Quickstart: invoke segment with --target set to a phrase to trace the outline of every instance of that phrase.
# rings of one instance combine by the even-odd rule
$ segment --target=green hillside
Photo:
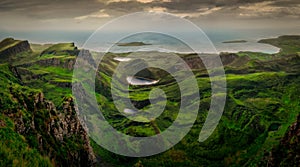
[[[300,36],[284,36],[274,39],[266,39],[259,42],[268,43],[281,48],[280,54],[270,54],[247,52],[241,52],[236,54],[224,53],[221,56],[225,69],[227,80],[227,98],[224,113],[219,124],[213,134],[204,142],[198,142],[199,134],[207,115],[211,99],[211,84],[206,71],[201,65],[201,60],[192,54],[178,54],[192,69],[198,82],[200,95],[200,107],[197,119],[190,132],[177,144],[169,150],[160,154],[143,158],[133,158],[117,155],[106,150],[98,145],[91,138],[88,144],[77,138],[86,131],[80,129],[70,137],[67,132],[62,143],[50,133],[42,132],[45,127],[50,126],[49,121],[64,122],[65,108],[67,104],[71,108],[69,112],[76,122],[72,102],[73,67],[79,51],[73,43],[56,44],[43,46],[35,44],[31,46],[32,52],[21,52],[13,56],[10,62],[0,64],[0,86],[1,90],[0,105],[1,110],[0,121],[0,146],[1,166],[17,166],[21,163],[26,166],[67,165],[86,162],[77,162],[75,158],[84,159],[92,152],[75,156],[90,144],[96,157],[98,166],[253,166],[267,166],[268,161],[272,158],[270,153],[279,146],[285,135],[300,113],[300,74],[300,48],[299,44]],[[118,112],[110,94],[111,78],[119,63],[114,57],[125,57],[129,54],[108,53],[104,56],[97,72],[95,94],[100,108],[106,118],[112,126],[123,133],[134,136],[150,136],[163,131],[170,126],[177,116],[180,105],[181,93],[178,89],[178,85],[172,76],[164,71],[154,68],[150,68],[137,74],[141,78],[159,79],[158,83],[151,86],[130,86],[130,98],[139,109],[144,110],[150,107],[149,98],[149,91],[154,88],[160,88],[164,90],[168,100],[164,112],[152,122],[144,123],[138,123],[128,119]],[[14,126],[18,126],[18,119],[26,123],[26,119],[33,119],[39,125],[34,130],[27,128],[26,133],[18,131]],[[0,46],[5,48],[16,42],[12,38],[9,42],[1,42]],[[45,96],[39,105],[34,102],[35,98],[41,94]],[[51,102],[57,108],[55,113],[47,106]],[[46,144],[42,145],[36,140],[37,136],[41,137]],[[278,161],[284,167],[294,162]],[[14,153],[16,149],[21,150],[19,155]],[[30,122],[23,127],[31,127]],[[8,141],[16,144],[6,145]],[[282,154],[282,160],[284,160],[286,154]],[[144,53],[150,55],[159,53]],[[190,95],[182,93],[185,97]],[[144,61],[142,65],[148,65]]]
[[[58,43],[60,44],[56,44],[52,45],[48,48],[41,52],[40,56],[49,55],[69,55],[69,54],[74,56],[78,54],[78,50],[76,46],[75,47],[74,43]]]

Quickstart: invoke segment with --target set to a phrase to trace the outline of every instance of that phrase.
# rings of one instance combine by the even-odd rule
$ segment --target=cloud
[[[115,2],[123,2],[134,1],[132,0],[109,0],[108,3]],[[144,3],[150,3],[154,1],[155,0],[136,0],[137,2]]]
[[[80,20],[91,18],[105,18],[112,17],[108,14],[104,12],[106,11],[103,9],[97,12],[92,13],[87,15],[79,16],[75,17],[75,19]]]
[[[288,6],[278,6],[278,2],[277,4],[272,1],[264,1],[266,2],[262,2],[251,4],[250,6],[250,4],[239,6],[239,16],[243,18],[247,17],[250,18],[270,18],[291,17],[300,18],[300,5]]]
[[[211,14],[217,11],[222,9],[222,7],[214,7],[212,8],[205,8],[199,9],[195,12],[181,13],[175,13],[174,15],[185,18],[197,18],[202,16],[206,16]]]
[[[111,3],[126,2],[134,1],[142,3],[150,3],[158,1],[156,0],[110,0],[106,1],[107,4]],[[160,2],[171,2],[171,0],[160,0]]]
[[[132,0],[109,0],[105,2],[108,3],[106,4],[113,3],[124,2],[128,2]]]
[[[97,11],[102,8],[103,8],[105,4],[94,0],[87,0],[83,1],[79,0],[64,0],[60,1],[44,0],[25,0],[27,1],[19,0],[4,0],[0,2],[0,13],[10,13],[13,15],[27,16],[33,19],[45,19],[68,18],[72,18],[77,16],[91,13]]]
[[[269,13],[269,15],[273,15],[277,18],[289,16],[293,15],[295,17],[299,17],[299,13],[300,9],[300,1],[296,0],[276,0],[272,1],[268,0],[200,0],[202,1],[194,0],[188,0],[190,1],[182,0],[174,0],[164,3],[160,3],[159,5],[167,9],[172,12],[177,13],[182,16],[186,15],[188,17],[200,17],[204,15],[211,15],[215,16],[219,15],[219,17],[227,16],[234,17],[240,17],[240,15],[247,15],[251,17],[259,19],[259,17],[264,15],[264,12]],[[213,10],[208,10],[201,14],[201,9],[208,9],[212,9]],[[196,13],[199,12],[199,14]]]
[[[269,19],[293,19],[297,21],[300,19],[300,0],[215,0],[107,0],[63,0],[59,1],[49,0],[0,0],[0,12],[1,26],[11,27],[14,26],[21,28],[25,20],[29,26],[31,24],[33,25],[44,24],[46,20],[54,24],[55,20],[59,24],[63,23],[71,25],[82,23],[91,22],[98,20],[103,21],[123,15],[135,12],[145,11],[156,12],[168,12],[175,15],[195,21],[203,19],[212,20],[216,19],[216,18],[224,20],[231,19],[252,19],[256,20]]]
[[[146,8],[145,11],[152,12],[167,12],[168,11],[167,8],[163,7],[148,7],[150,8]]]
[[[64,0],[58,1],[46,0],[40,1],[42,0],[2,0],[0,3],[0,14],[4,12],[13,13],[16,15],[26,15],[32,18],[43,19],[70,18],[82,19],[115,17],[133,12],[144,11],[161,11],[168,12],[183,17],[194,18],[212,15],[213,16],[219,15],[220,17],[224,16],[247,17],[257,17],[269,15],[274,15],[274,17],[283,17],[287,16],[292,17],[298,17],[300,9],[300,0],[277,0],[273,1],[257,0],[107,0]]]

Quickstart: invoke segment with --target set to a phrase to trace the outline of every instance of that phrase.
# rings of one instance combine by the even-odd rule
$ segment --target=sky
[[[111,20],[120,16],[136,12],[144,11],[155,12],[167,12],[189,20],[198,25],[207,28],[248,28],[257,29],[261,28],[294,29],[300,29],[300,0],[275,0],[271,1],[259,0],[107,0],[109,1],[101,0],[0,0],[0,31],[23,31],[56,30],[66,30],[70,31],[81,30],[93,30]]]

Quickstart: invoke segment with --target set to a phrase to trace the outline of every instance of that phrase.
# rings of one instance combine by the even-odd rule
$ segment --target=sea
[[[206,30],[204,29],[203,31],[215,48],[217,52],[233,52],[233,53],[241,51],[260,52],[272,54],[278,52],[279,48],[268,44],[258,43],[259,39],[274,38],[283,35],[298,35],[300,34],[299,30],[291,29],[272,29],[274,30],[266,29],[222,29]],[[142,42],[148,45],[140,46],[118,46],[116,41],[111,40],[118,34],[115,32],[109,32],[108,33],[103,40],[101,36],[96,37],[101,39],[102,43],[97,45],[97,48],[85,48],[87,49],[94,49],[98,51],[107,51],[107,47],[111,47],[109,51],[121,53],[139,51],[149,51],[172,52],[182,52],[184,53],[191,52],[191,49],[187,47],[185,43],[175,38],[164,35],[147,33],[145,34],[132,35],[117,42],[121,43]],[[16,39],[27,40],[31,43],[46,44],[51,43],[74,42],[78,48],[84,48],[86,45],[88,39],[93,35],[98,35],[91,30],[87,31],[53,31],[49,30],[41,31],[8,31],[0,30],[0,39],[11,37]],[[242,40],[247,41],[242,43],[223,43],[226,41],[235,41],[238,40]]]

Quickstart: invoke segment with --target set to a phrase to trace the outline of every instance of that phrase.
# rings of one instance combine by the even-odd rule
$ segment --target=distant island
[[[221,43],[246,43],[248,41],[244,40],[233,40],[231,41],[225,41]]]
[[[152,44],[148,44],[143,42],[130,42],[126,43],[117,43],[117,46],[139,46],[150,45]]]

